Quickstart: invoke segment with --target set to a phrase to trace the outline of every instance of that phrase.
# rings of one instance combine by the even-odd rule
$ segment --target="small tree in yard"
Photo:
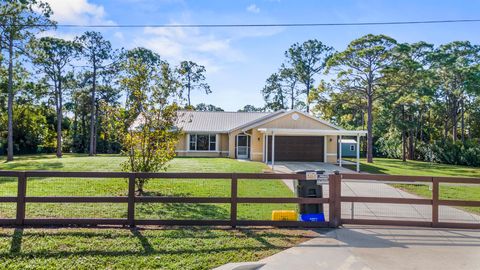
[[[122,165],[123,171],[134,172],[156,172],[166,170],[168,162],[175,157],[175,146],[179,139],[180,132],[175,126],[178,115],[178,105],[170,100],[177,94],[178,85],[168,64],[160,59],[159,55],[142,48],[137,48],[124,54],[125,60],[122,65],[123,73],[120,84],[128,94],[127,107],[133,113],[137,113],[138,117],[131,125],[124,139],[124,153],[128,158]],[[137,194],[144,195],[144,186],[149,179],[141,178],[136,180]]]

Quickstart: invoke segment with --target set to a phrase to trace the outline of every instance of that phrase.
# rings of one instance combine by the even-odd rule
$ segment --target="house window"
[[[350,145],[350,151],[355,151],[355,145]]]
[[[189,149],[191,151],[215,151],[216,149],[216,135],[214,134],[190,134]]]

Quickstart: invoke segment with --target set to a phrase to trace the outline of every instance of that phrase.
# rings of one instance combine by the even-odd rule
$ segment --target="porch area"
[[[272,170],[276,170],[276,166],[281,162],[288,162],[282,164],[295,168],[295,161],[303,161],[298,163],[301,168],[310,167],[317,170],[333,171],[335,170],[342,171],[344,163],[342,159],[342,141],[344,137],[356,138],[356,158],[355,163],[357,172],[360,172],[360,137],[366,135],[368,131],[355,130],[357,131],[343,130],[309,129],[264,128],[257,129],[263,136],[263,162],[271,166]],[[300,154],[316,157],[315,161],[307,161],[303,159],[299,160],[294,159]],[[316,145],[310,142],[314,141],[305,139],[312,137],[322,139],[316,141]],[[318,147],[318,142],[324,145]],[[337,168],[334,164],[338,164]]]

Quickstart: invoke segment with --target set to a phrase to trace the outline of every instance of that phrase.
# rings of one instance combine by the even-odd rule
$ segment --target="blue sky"
[[[116,48],[130,48],[141,46],[154,50],[174,65],[183,60],[192,60],[207,67],[207,81],[210,85],[213,93],[208,96],[198,91],[192,94],[192,103],[196,104],[202,102],[213,104],[233,112],[247,104],[262,106],[263,102],[260,91],[266,79],[271,73],[275,72],[284,60],[283,53],[291,44],[311,39],[317,39],[337,50],[343,50],[350,41],[368,33],[389,35],[401,42],[415,42],[423,40],[437,45],[456,40],[467,40],[480,45],[480,23],[460,24],[381,26],[345,26],[341,27],[279,28],[190,29],[142,28],[129,29],[123,28],[100,29]],[[344,1],[329,1],[259,0],[255,1],[211,0],[184,1],[180,0],[117,0],[113,1],[87,0],[48,0],[55,13],[54,18],[60,23],[87,24],[210,24],[307,23],[426,20],[459,19],[480,19],[480,0],[448,1],[430,0],[376,1],[372,0]],[[58,29],[53,34],[67,39],[81,33],[84,29]]]

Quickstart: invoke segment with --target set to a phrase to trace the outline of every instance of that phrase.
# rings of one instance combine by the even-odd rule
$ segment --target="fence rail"
[[[125,226],[148,225],[183,225],[200,226],[204,225],[225,226],[282,226],[305,227],[335,227],[346,224],[394,225],[437,227],[480,228],[480,223],[463,223],[443,222],[439,221],[439,210],[440,206],[455,207],[480,207],[480,200],[462,200],[440,199],[440,184],[444,183],[457,184],[480,184],[480,178],[436,177],[363,174],[344,174],[330,175],[328,179],[328,195],[323,198],[269,197],[241,197],[238,193],[238,180],[247,180],[264,181],[285,179],[298,180],[306,180],[305,175],[299,174],[249,173],[135,173],[113,172],[68,172],[46,171],[0,171],[0,177],[17,178],[17,196],[6,196],[0,197],[0,203],[15,203],[15,218],[3,218],[0,212],[0,225],[121,225]],[[82,178],[89,179],[123,178],[128,180],[128,188],[125,192],[126,196],[27,196],[29,178]],[[159,196],[138,196],[135,191],[136,187],[135,182],[139,179],[224,179],[229,180],[229,185],[230,196],[226,197],[213,196],[209,197]],[[238,220],[238,204],[282,204],[284,203],[297,204],[328,204],[328,222],[277,221],[265,220]],[[139,219],[135,217],[136,205],[143,203],[175,203],[198,204],[229,204],[229,218],[221,220]],[[35,203],[59,204],[64,203],[99,203],[121,203],[127,205],[125,218],[26,218],[26,206]],[[363,218],[342,218],[342,203],[377,204],[418,205],[431,207],[431,215],[430,220],[391,220],[384,218],[371,219]],[[344,183],[419,183],[431,185],[432,189],[432,198],[395,198],[375,196],[343,196],[342,191]]]
[[[0,225],[122,225],[126,226],[145,225],[186,225],[199,226],[204,225],[227,226],[280,226],[327,227],[331,225],[327,222],[276,221],[266,220],[238,220],[238,204],[263,204],[302,203],[311,204],[330,203],[329,198],[261,197],[238,197],[238,180],[249,180],[262,181],[288,179],[295,180],[305,180],[305,175],[298,174],[248,173],[135,173],[113,172],[69,172],[47,171],[0,171],[0,177],[17,177],[17,196],[0,197],[0,203],[16,203],[16,218],[10,219],[0,218]],[[27,179],[32,177],[49,178],[123,178],[128,179],[128,196],[27,196],[28,184]],[[196,197],[162,196],[137,196],[135,182],[138,178],[145,179],[200,179],[204,180],[221,179],[230,180],[230,197]],[[187,220],[165,219],[135,219],[135,206],[140,203],[190,203],[203,204],[208,203],[217,204],[221,203],[230,204],[230,218],[226,220]],[[124,203],[128,204],[126,218],[26,218],[26,205],[31,203]]]
[[[476,223],[466,222],[443,222],[439,221],[439,210],[440,206],[479,207],[480,207],[480,197],[477,201],[467,200],[446,200],[440,199],[440,183],[468,184],[476,184],[480,185],[480,178],[441,177],[417,176],[388,175],[372,174],[343,174],[332,176],[336,182],[361,182],[367,180],[370,182],[389,183],[415,183],[430,184],[432,192],[431,198],[399,198],[377,197],[345,196],[340,196],[339,200],[342,202],[354,202],[378,204],[397,204],[420,205],[427,205],[431,206],[431,217],[429,221],[409,220],[369,219],[341,219],[340,224],[384,225],[420,226],[429,227],[471,228],[480,229],[480,216]],[[341,217],[341,213],[339,209],[337,215]],[[341,189],[337,192],[341,195]]]

